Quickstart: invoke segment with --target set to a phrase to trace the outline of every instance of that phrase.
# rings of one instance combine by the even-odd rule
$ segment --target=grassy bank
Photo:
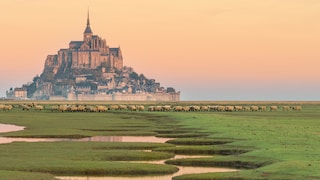
[[[19,180],[23,179],[30,180],[28,179],[37,180],[51,180],[55,179],[54,176],[54,175],[46,173],[27,172],[16,171],[12,171],[0,170],[0,174],[1,180]]]
[[[320,144],[319,137],[320,133],[319,129],[320,123],[320,106],[305,106],[303,112],[252,112],[248,113],[240,112],[208,114],[201,113],[172,115],[178,119],[183,119],[183,123],[189,127],[204,129],[204,132],[210,134],[210,138],[218,138],[237,139],[227,145],[241,148],[244,147],[251,147],[252,151],[235,156],[219,156],[215,158],[203,160],[195,159],[174,160],[167,163],[192,166],[199,165],[197,166],[220,165],[225,166],[229,161],[233,162],[230,166],[237,162],[250,162],[254,164],[264,164],[264,166],[251,170],[246,170],[234,173],[220,173],[200,175],[184,175],[173,179],[227,179],[231,177],[241,179],[320,179]]]
[[[202,166],[209,167],[214,166],[242,168],[242,171],[230,173],[212,173],[197,175],[184,175],[174,179],[308,179],[320,179],[320,143],[319,139],[320,113],[320,106],[316,104],[303,104],[303,111],[275,112],[132,112],[82,113],[55,113],[48,111],[38,112],[32,111],[26,112],[16,109],[10,112],[0,112],[0,123],[4,123],[20,125],[28,127],[23,131],[1,134],[1,136],[28,137],[51,137],[76,138],[92,136],[125,135],[141,136],[148,135],[163,137],[174,137],[179,139],[172,140],[165,144],[155,143],[125,143],[75,142],[23,143],[0,144],[1,155],[0,176],[13,172],[21,171],[22,177],[28,172],[38,172],[27,174],[38,177],[49,176],[43,173],[77,175],[94,175],[161,174],[168,174],[177,171],[175,166],[131,163],[123,163],[122,161],[157,160],[170,158],[175,154],[214,155],[210,158],[179,159],[167,161],[167,164],[189,166]],[[140,150],[152,149],[154,152],[145,152]]]
[[[7,144],[0,144],[0,150],[1,154],[0,159],[0,177],[11,176],[9,171],[20,172],[15,176],[22,178],[27,175],[21,172],[39,172],[34,174],[35,177],[43,178],[43,173],[48,173],[56,175],[110,175],[114,176],[123,175],[150,175],[171,174],[178,170],[175,166],[169,165],[132,163],[128,161],[148,161],[172,158],[175,154],[164,152],[147,152],[143,150],[151,150],[157,148],[169,147],[174,145],[159,143],[142,143],[108,142],[77,142],[68,141],[64,142],[42,142],[30,143],[18,142]],[[156,135],[155,129],[164,129],[168,126],[175,128],[174,123],[166,118],[152,115],[128,113],[62,113],[42,112],[14,110],[10,112],[0,112],[0,123],[4,123],[20,125],[27,128],[22,131],[0,134],[3,136],[22,137],[61,138],[76,138],[92,136],[125,135],[132,135],[136,136],[147,135]],[[42,179],[48,179],[47,177]]]
[[[49,173],[57,175],[122,175],[134,174],[136,175],[169,174],[177,171],[177,167],[166,165],[144,164],[134,163],[128,163],[128,161],[143,161],[165,159],[173,157],[174,154],[157,152],[145,152],[140,150],[164,146],[168,146],[169,145],[158,143],[112,143],[84,142],[64,142],[44,143],[40,142],[36,143],[30,143],[16,142],[18,143],[2,144],[0,148],[1,155],[0,160],[1,162],[0,169],[5,170],[17,171]]]

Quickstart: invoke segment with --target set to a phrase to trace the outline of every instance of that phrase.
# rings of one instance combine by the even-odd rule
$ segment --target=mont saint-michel
[[[180,92],[176,92],[174,88],[170,87],[166,88],[162,87],[155,79],[149,79],[142,74],[138,74],[130,67],[124,66],[122,52],[120,47],[109,47],[106,40],[97,35],[94,35],[90,25],[89,13],[88,11],[86,26],[83,35],[83,40],[79,41],[70,41],[69,48],[63,48],[53,55],[48,55],[45,61],[44,69],[40,76],[34,77],[32,82],[16,88],[12,88],[6,93],[8,99],[25,99],[48,100],[110,100],[129,101],[133,100],[144,101],[180,101]]]

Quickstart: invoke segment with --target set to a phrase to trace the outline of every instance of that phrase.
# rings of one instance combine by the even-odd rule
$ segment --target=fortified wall
[[[69,94],[68,97],[56,96],[50,96],[50,100],[69,100],[90,101],[180,101],[180,92],[175,92],[177,93],[151,93],[131,94],[118,93],[114,94]]]

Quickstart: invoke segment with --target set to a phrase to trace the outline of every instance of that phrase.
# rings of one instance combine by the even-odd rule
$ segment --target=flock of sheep
[[[0,104],[0,110],[6,111],[10,111],[13,107],[14,106],[10,105]]]
[[[282,107],[274,106],[270,106],[268,109],[267,106],[254,106],[256,105],[248,106],[239,106],[241,105],[232,106],[228,105],[224,106],[218,105],[220,106],[201,105],[203,106],[174,106],[172,107],[168,105],[169,106],[149,106],[148,111],[182,111],[186,112],[191,111],[207,111],[224,112],[228,112],[239,111],[237,112],[244,111],[276,111],[280,110],[287,111],[292,110],[296,111],[300,111],[302,110],[302,106],[280,106]]]
[[[219,105],[215,106],[209,105],[200,105],[202,106],[194,105],[190,106],[184,105],[185,106],[175,105],[176,106],[171,105],[167,105],[147,106],[147,108],[143,105],[108,105],[110,106],[102,105],[82,105],[75,104],[71,105],[53,105],[49,107],[52,112],[96,112],[117,111],[144,111],[146,110],[150,112],[156,111],[163,112],[175,111],[176,112],[202,111],[225,112],[229,112],[252,111],[291,111],[289,110],[297,111],[301,111],[303,106],[286,106],[288,105],[278,106],[272,105],[268,107],[266,106],[255,106],[257,105],[246,106],[234,105],[236,106],[226,105],[225,106]],[[23,109],[21,110],[27,111],[32,109],[36,111],[41,111],[45,109],[45,105],[38,105],[34,103],[27,103],[29,104],[10,105],[0,104],[0,110],[6,111],[10,111],[14,107],[19,107]]]

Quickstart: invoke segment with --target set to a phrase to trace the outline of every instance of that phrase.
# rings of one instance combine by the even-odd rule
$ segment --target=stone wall
[[[180,92],[177,93],[151,93],[131,94],[124,94],[120,93],[112,94],[78,94],[76,99],[79,100],[95,101],[93,100],[102,101],[180,101]]]

